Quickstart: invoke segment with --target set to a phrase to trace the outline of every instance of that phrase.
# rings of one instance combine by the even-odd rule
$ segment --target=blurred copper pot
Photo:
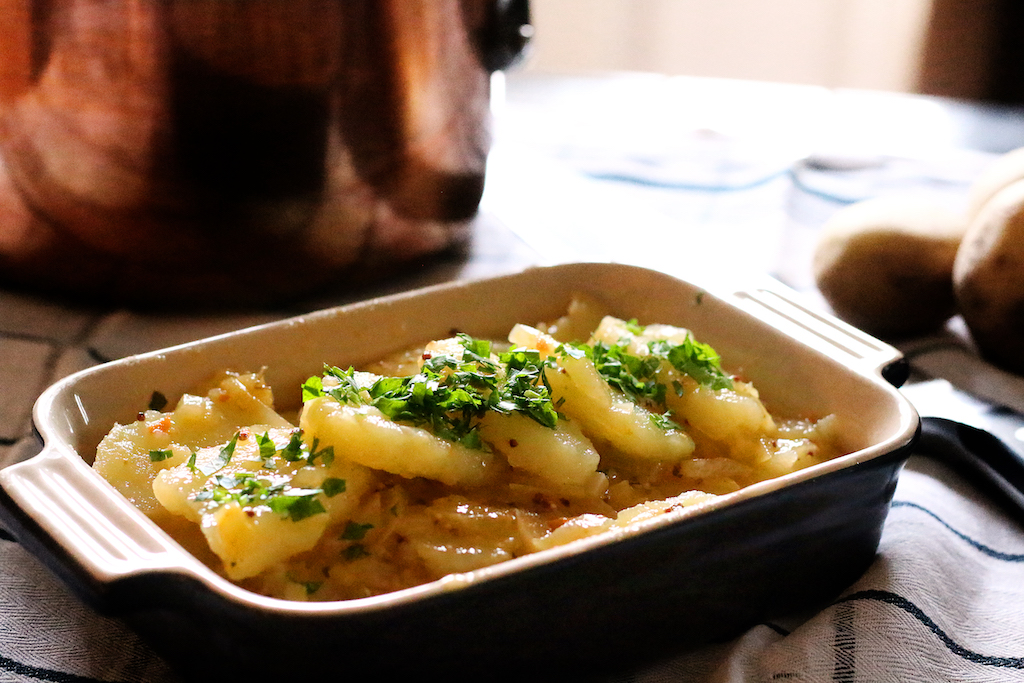
[[[0,0],[0,277],[36,287],[124,301],[202,304],[278,301],[341,278],[365,278],[453,245],[474,215],[482,192],[488,144],[489,71],[506,66],[521,49],[528,10],[523,0]]]

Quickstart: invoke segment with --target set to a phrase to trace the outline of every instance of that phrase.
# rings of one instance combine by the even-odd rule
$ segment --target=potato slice
[[[471,448],[437,437],[424,429],[396,423],[371,406],[343,404],[329,397],[321,397],[305,402],[299,425],[310,438],[317,437],[323,446],[331,446],[337,456],[368,467],[382,470],[408,478],[424,477],[452,485],[478,486],[486,483],[500,472],[501,462],[491,453]]]
[[[566,544],[570,542],[608,532],[622,532],[634,525],[638,525],[679,509],[701,505],[715,499],[716,495],[699,491],[688,491],[669,499],[643,502],[623,510],[614,518],[592,513],[576,516],[536,541],[535,546],[539,550]]]
[[[160,524],[167,513],[152,494],[152,482],[161,471],[186,462],[191,452],[190,447],[171,436],[171,422],[168,416],[157,411],[147,411],[143,419],[124,425],[116,424],[99,444],[93,468],[145,514]],[[173,457],[154,460],[150,452],[173,452]]]
[[[281,450],[291,441],[295,428],[263,430],[246,429],[228,444],[199,449],[194,460],[160,472],[153,481],[153,494],[167,510],[199,524],[210,549],[220,558],[228,578],[239,580],[254,576],[299,553],[313,548],[331,521],[349,518],[363,496],[373,485],[374,476],[367,468],[339,459],[324,463],[323,458],[311,465],[308,458],[289,460],[278,455],[269,459],[260,452],[259,435],[264,434]],[[265,500],[255,500],[240,494],[247,489],[277,490]],[[286,503],[291,500],[305,505],[274,508],[275,503]],[[225,460],[225,448],[230,448],[230,457]]]
[[[689,456],[694,450],[693,440],[685,432],[672,428],[667,429],[657,424],[652,413],[613,389],[602,379],[591,361],[586,358],[560,357],[556,367],[546,372],[554,400],[561,411],[580,424],[583,433],[593,440],[609,444],[626,457],[667,462],[677,462]]]
[[[236,502],[229,502],[203,517],[202,529],[211,549],[223,562],[225,572],[229,578],[236,581],[251,577],[303,551],[313,548],[325,531],[327,524],[327,515],[317,515],[297,521],[284,517],[265,507],[258,507],[248,511]]]
[[[665,340],[675,344],[681,344],[692,334],[685,328],[661,324],[653,324],[645,326],[640,334],[636,334],[631,330],[628,322],[612,316],[605,316],[592,335],[591,342],[598,341],[611,345],[628,340],[627,346],[629,353],[636,355],[646,355],[648,342],[658,340]]]
[[[554,429],[542,425],[524,415],[488,413],[480,422],[481,437],[505,457],[513,468],[528,472],[542,479],[559,492],[585,492],[595,496],[594,488],[602,488],[608,484],[605,477],[597,472],[601,457],[574,421],[560,420]]]
[[[578,423],[583,433],[593,441],[609,445],[626,457],[665,462],[676,462],[689,456],[695,450],[693,441],[686,432],[676,429],[667,429],[657,423],[652,412],[636,404],[607,384],[589,359],[560,354],[554,367],[545,372],[554,400],[560,411]],[[529,326],[516,325],[510,333],[509,341],[516,345],[536,349],[548,357],[558,349],[559,343],[549,335]]]
[[[773,431],[775,427],[773,419],[753,388],[748,384],[734,381],[733,388],[714,389],[699,384],[691,378],[674,372],[666,372],[666,385],[680,384],[680,391],[666,391],[666,402],[676,416],[713,439],[725,443],[748,440],[760,434]]]
[[[774,422],[752,386],[742,382],[733,382],[733,388],[716,389],[702,385],[691,377],[678,371],[667,363],[663,363],[658,372],[659,381],[667,387],[665,399],[676,420],[696,428],[711,438],[725,443],[751,440],[763,433],[774,429]],[[640,356],[648,355],[648,342],[664,340],[677,346],[693,336],[686,328],[662,324],[646,325],[638,334],[625,321],[609,316],[604,319],[594,333],[594,340],[610,344],[624,343],[629,353]]]
[[[195,449],[226,443],[241,427],[261,424],[267,427],[292,428],[289,422],[273,410],[271,393],[259,373],[240,374],[225,372],[212,380],[205,395],[185,394],[172,411],[166,414],[154,410],[146,411],[136,422],[115,425],[99,444],[93,466],[95,470],[145,513],[159,523],[165,519],[165,511],[153,495],[152,484],[158,473],[184,463]],[[153,455],[157,450],[165,453]]]
[[[301,493],[324,509],[315,508],[308,516],[277,511],[266,505],[244,506],[234,500],[206,511],[202,514],[201,529],[212,551],[222,560],[226,575],[235,581],[255,576],[274,567],[300,553],[314,548],[327,529],[341,520],[347,520],[358,508],[361,499],[372,488],[376,478],[371,471],[353,463],[337,461],[332,466],[315,468],[303,467],[289,479],[294,488],[285,489],[283,496]],[[329,490],[314,495],[310,493],[329,481],[344,482],[343,490]]]

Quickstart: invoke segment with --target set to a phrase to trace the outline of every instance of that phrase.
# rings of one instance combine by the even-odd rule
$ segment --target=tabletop
[[[736,282],[750,278],[774,277],[825,311],[810,274],[810,255],[817,229],[833,211],[857,200],[894,192],[929,193],[955,203],[994,155],[1024,145],[1024,110],[903,94],[828,89],[819,87],[628,73],[563,76],[512,73],[494,77],[494,141],[480,213],[466,248],[422,263],[403,277],[357,291],[327,291],[280,308],[168,314],[60,302],[24,290],[0,289],[0,465],[23,459],[40,450],[31,425],[31,405],[44,388],[61,377],[102,362],[362,298],[448,280],[483,277],[536,265],[573,261],[618,261],[659,269],[695,282]],[[913,458],[901,481],[876,566],[824,615],[795,615],[791,622],[762,625],[733,642],[681,653],[679,659],[636,673],[634,680],[997,680],[1024,680],[1024,628],[996,603],[1024,604],[1024,534],[1006,513],[937,462]],[[124,625],[79,603],[9,535],[0,531],[0,621],[8,635],[0,638],[0,681],[172,681],[177,679]],[[929,580],[973,587],[986,594],[930,603]],[[963,542],[963,549],[925,542],[936,535]],[[993,577],[985,584],[971,581],[980,574]],[[897,646],[884,635],[900,632]]]

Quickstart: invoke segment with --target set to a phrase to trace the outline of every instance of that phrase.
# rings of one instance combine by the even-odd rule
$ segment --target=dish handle
[[[99,608],[112,607],[111,592],[121,581],[152,571],[182,568],[182,554],[171,539],[145,517],[79,458],[69,456],[56,447],[47,445],[38,456],[0,470],[0,517],[5,526],[23,546],[38,557],[83,598]]]
[[[740,306],[788,335],[829,356],[857,368],[864,374],[880,376],[891,385],[898,388],[908,379],[910,370],[909,364],[898,349],[826,313],[816,311],[799,301],[799,294],[791,290],[787,291],[784,285],[774,283],[770,286],[735,292],[733,296]]]

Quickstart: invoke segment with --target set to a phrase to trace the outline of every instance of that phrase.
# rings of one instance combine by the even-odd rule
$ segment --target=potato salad
[[[377,595],[463,573],[594,535],[622,533],[642,522],[835,457],[839,452],[832,416],[783,418],[770,414],[752,384],[725,371],[716,352],[683,328],[606,316],[597,304],[580,298],[558,321],[516,325],[505,340],[478,339],[461,333],[436,340],[362,368],[326,366],[302,384],[303,405],[297,415],[286,417],[275,409],[273,393],[260,371],[223,371],[170,406],[153,405],[128,424],[115,425],[97,449],[94,468],[147,515],[211,568],[243,587],[268,596],[294,600],[341,600]]]

